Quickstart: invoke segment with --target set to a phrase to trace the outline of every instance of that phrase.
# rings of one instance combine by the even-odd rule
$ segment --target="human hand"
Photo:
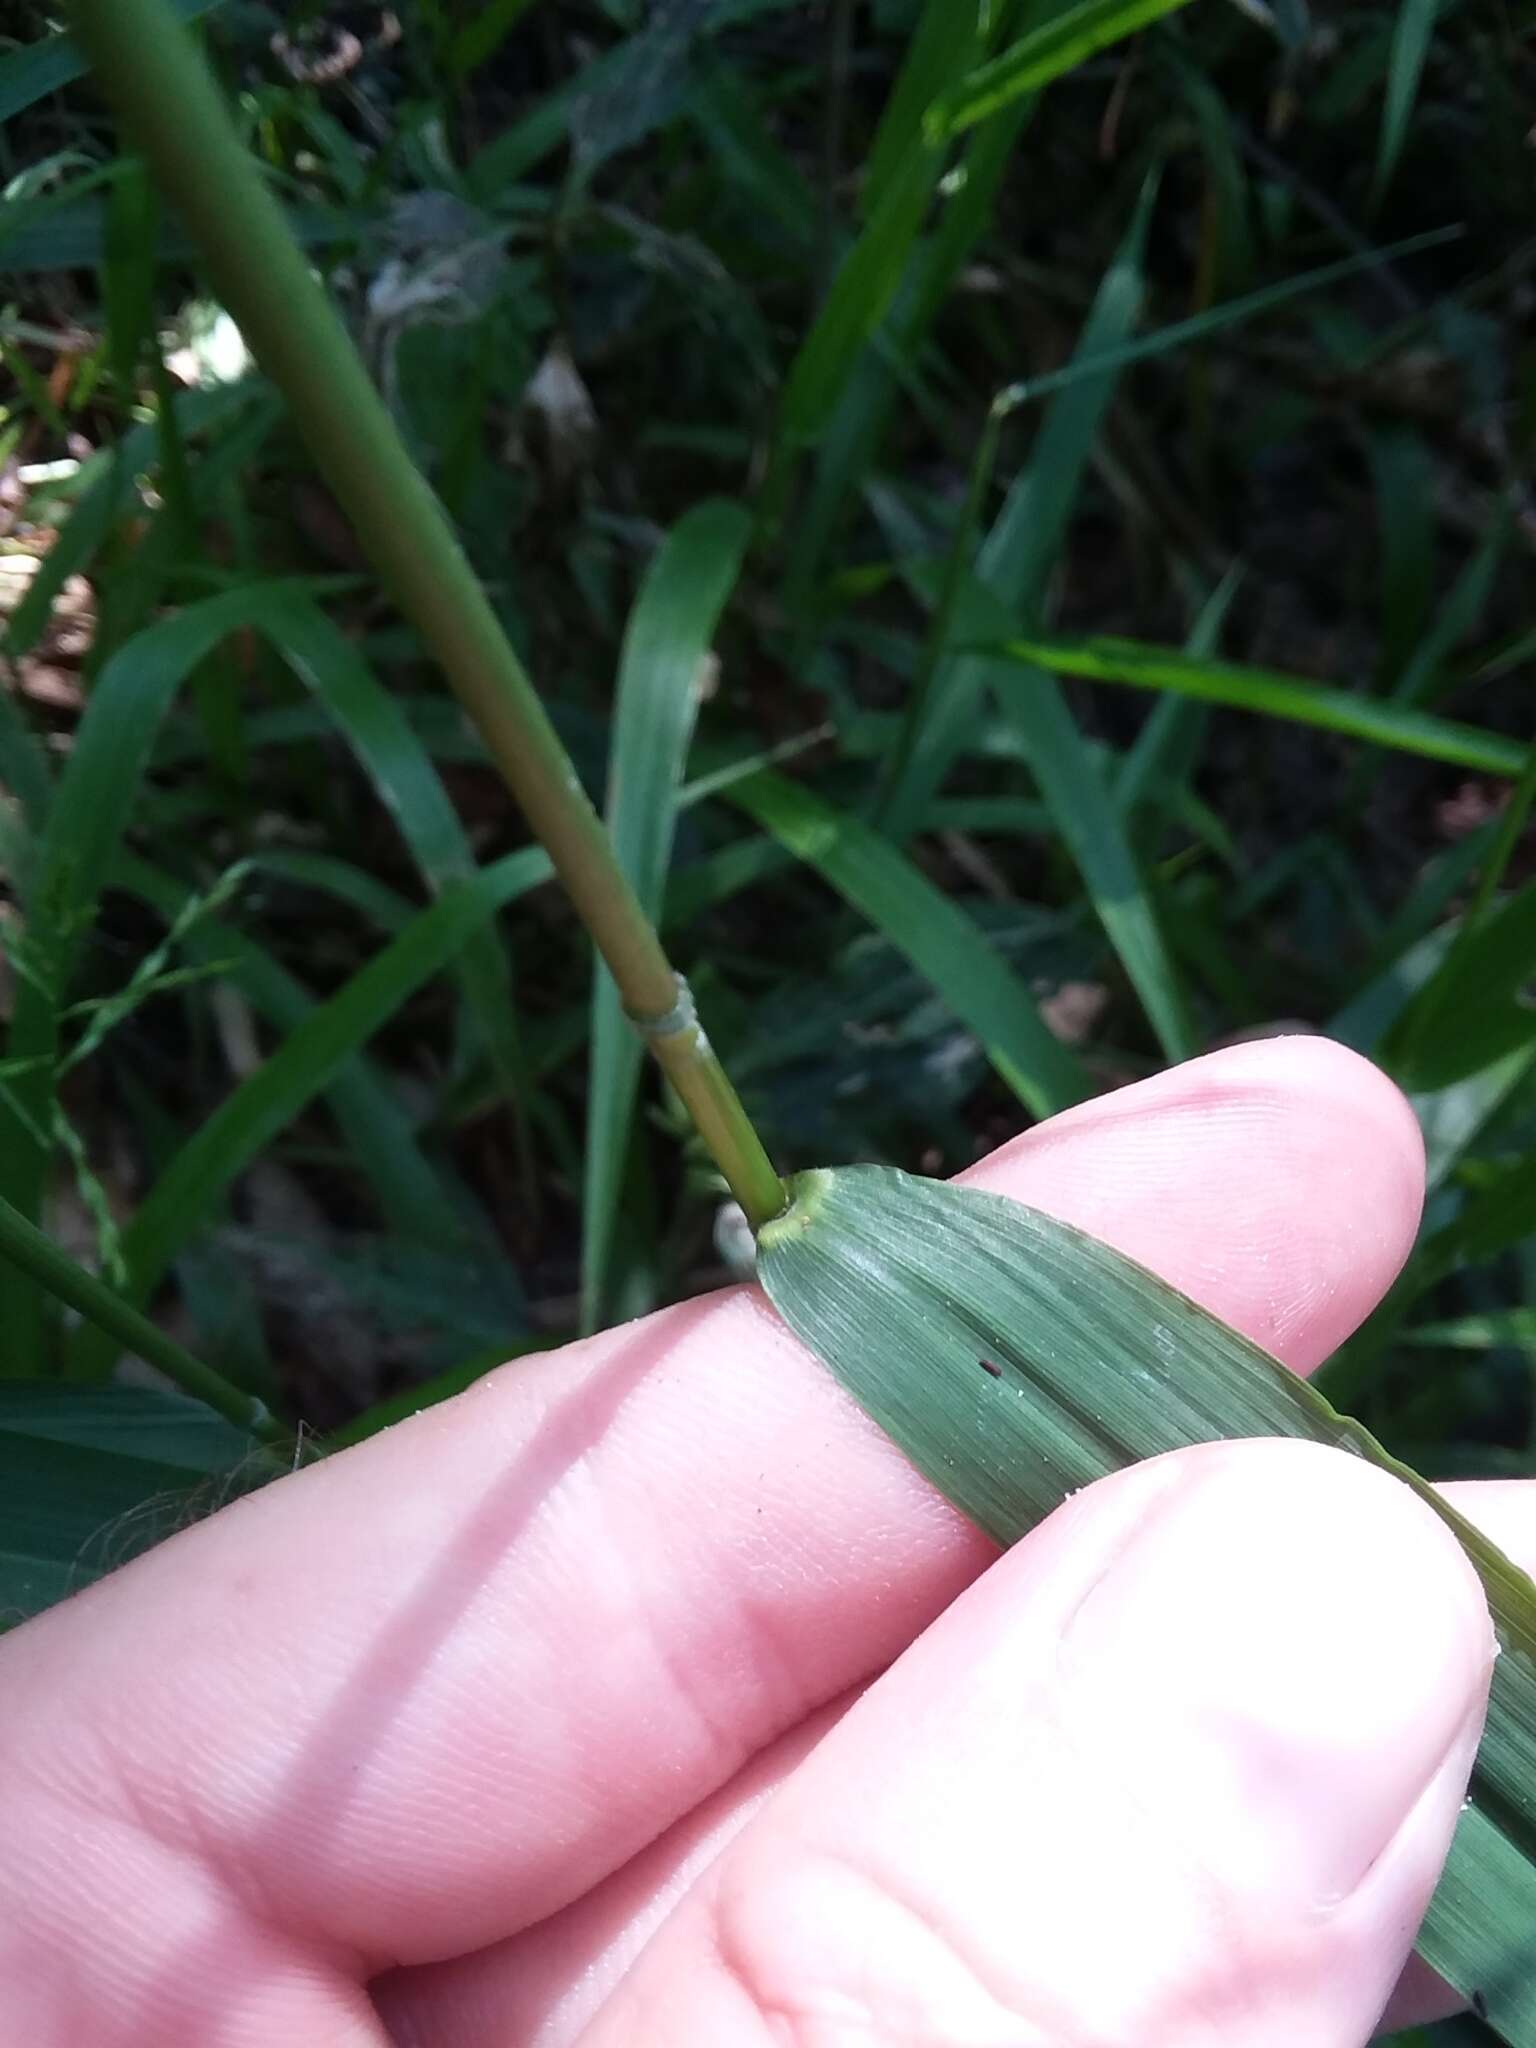
[[[0,2042],[24,2048],[714,2048],[1135,2043],[1138,2048],[1357,2048],[1392,1991],[1449,1841],[1480,1727],[1493,1643],[1478,1584],[1448,1532],[1396,1482],[1344,1456],[1297,1444],[1217,1445],[1144,1465],[1087,1490],[999,1561],[744,1288],[507,1368],[453,1402],[226,1509],[0,1643]],[[1382,1296],[1413,1240],[1423,1161],[1409,1110],[1373,1069],[1319,1040],[1237,1047],[1071,1112],[998,1152],[968,1177],[1079,1223],[1160,1272],[1303,1371],[1330,1353]],[[1536,1555],[1536,1513],[1522,1486],[1461,1486],[1456,1500],[1519,1557]]]

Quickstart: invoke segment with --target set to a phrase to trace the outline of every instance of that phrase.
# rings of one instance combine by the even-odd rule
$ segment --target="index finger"
[[[783,1328],[754,1289],[735,1289],[507,1370],[450,1404],[227,1510],[20,1633],[0,1656],[1,1724],[22,1784],[75,1783],[85,1743],[120,1814],[205,1870],[267,1925],[344,1956],[358,1972],[465,1952],[541,1919],[625,1861],[789,1725],[890,1661],[992,1556]],[[1233,1049],[1076,1111],[998,1153],[973,1177],[1079,1223],[1118,1244],[1303,1369],[1317,1362],[1372,1308],[1406,1255],[1417,1220],[1423,1165],[1411,1112],[1374,1069],[1324,1041],[1299,1039]]]

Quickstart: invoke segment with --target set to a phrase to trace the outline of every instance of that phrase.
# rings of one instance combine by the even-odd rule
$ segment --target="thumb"
[[[687,1897],[584,2037],[584,2048],[700,2042],[743,2048],[768,2041],[987,2044],[987,2048],[1065,2041],[1238,2048],[1356,2048],[1369,2037],[1405,1958],[1450,1841],[1480,1731],[1494,1642],[1479,1584],[1453,1538],[1399,1482],[1341,1454],[1291,1442],[1209,1446],[1150,1463],[1087,1490],[995,1565],[850,1712]]]

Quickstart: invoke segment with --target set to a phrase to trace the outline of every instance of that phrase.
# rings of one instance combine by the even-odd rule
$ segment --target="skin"
[[[1397,1982],[1448,1843],[1481,1726],[1493,1641],[1478,1584],[1447,1531],[1396,1482],[1335,1453],[1282,1442],[1212,1446],[1138,1467],[1083,1492],[1002,1559],[937,1497],[748,1289],[731,1290],[496,1374],[457,1400],[226,1508],[0,1644],[0,2040],[41,2048],[655,2048],[1062,2048],[1060,2044],[1351,2048],[1369,2038]],[[1410,1110],[1374,1069],[1326,1042],[1299,1038],[1233,1048],[1073,1111],[999,1151],[968,1178],[1076,1221],[1158,1270],[1304,1372],[1332,1351],[1380,1299],[1412,1245],[1423,1189],[1422,1150]],[[1525,1562],[1536,1556],[1536,1511],[1522,1486],[1456,1487],[1457,1502]],[[1436,1993],[1410,1974],[1393,2017]]]

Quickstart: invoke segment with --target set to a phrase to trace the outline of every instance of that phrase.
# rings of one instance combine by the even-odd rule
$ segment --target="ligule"
[[[1536,2047],[1536,1586],[1418,1476],[1268,1353],[1131,1260],[1067,1224],[994,1194],[921,1180],[888,1168],[858,1167],[798,1175],[788,1211],[758,1234],[758,1275],[780,1315],[918,1468],[959,1510],[1002,1545],[1012,1544],[1079,1488],[1136,1461],[1206,1441],[1264,1436],[1298,1436],[1374,1462],[1407,1483],[1455,1531],[1482,1579],[1500,1646],[1483,1739],[1455,1843],[1417,1943],[1421,1954],[1516,2048]]]

